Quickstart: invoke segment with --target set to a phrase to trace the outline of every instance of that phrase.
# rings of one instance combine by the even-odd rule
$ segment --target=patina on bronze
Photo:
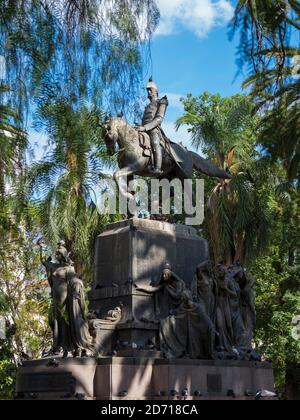
[[[93,352],[92,338],[89,332],[86,314],[84,290],[84,286],[82,281],[75,272],[74,265],[63,241],[59,242],[56,252],[56,261],[52,262],[52,256],[47,259],[43,257],[43,242],[39,242],[40,247],[41,261],[46,269],[49,283],[51,289],[52,311],[52,315],[50,318],[50,323],[53,333],[53,350],[54,354],[58,354],[62,349],[64,358],[68,357],[69,352],[72,352],[74,357],[85,356],[87,351]]]
[[[154,175],[160,176],[162,167],[162,154],[161,141],[163,140],[168,141],[162,130],[161,125],[164,119],[168,105],[168,100],[167,96],[159,100],[158,97],[158,86],[150,79],[148,84],[146,88],[148,93],[148,98],[150,103],[145,109],[142,121],[142,126],[137,126],[137,131],[142,132],[147,132],[151,140],[151,144],[154,154],[153,176]]]
[[[113,117],[108,117],[105,124],[106,132],[105,140],[108,153],[112,155],[116,153],[116,145],[118,145],[118,160],[119,170],[113,175],[118,185],[121,193],[131,201],[134,197],[128,190],[128,183],[132,180],[135,175],[144,177],[148,177],[171,180],[176,179],[184,180],[192,178],[194,169],[211,177],[226,179],[230,179],[231,175],[194,152],[189,151],[183,146],[169,140],[165,135],[161,127],[166,111],[168,105],[168,101],[167,97],[158,100],[158,87],[151,81],[147,86],[147,90],[150,103],[145,110],[142,125],[135,128],[131,127],[123,118],[123,116]]]

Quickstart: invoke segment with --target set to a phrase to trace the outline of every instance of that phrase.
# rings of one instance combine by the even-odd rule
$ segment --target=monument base
[[[109,401],[136,400],[160,401],[173,400],[224,400],[228,399],[247,400],[253,400],[257,391],[262,390],[274,391],[274,382],[273,369],[271,363],[264,363],[229,361],[208,361],[181,359],[175,360],[157,359],[146,357],[134,357],[111,357],[96,359],[47,359],[39,361],[26,362],[19,370],[17,381],[17,399],[58,400],[80,399]]]
[[[19,368],[17,376],[16,393],[16,399],[35,400],[56,400],[80,399],[94,400],[94,381],[98,365],[97,360],[91,358],[81,359],[70,358],[66,359],[52,357],[34,361],[24,362],[23,366]]]

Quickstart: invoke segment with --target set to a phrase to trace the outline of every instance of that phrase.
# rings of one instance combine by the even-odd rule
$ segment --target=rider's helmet
[[[156,91],[157,94],[158,92],[158,85],[154,82],[153,81],[152,76],[149,80],[149,81],[146,87],[147,90]]]
[[[66,263],[68,256],[68,252],[64,245],[58,245],[58,247],[56,251],[56,258],[62,257],[62,258]]]

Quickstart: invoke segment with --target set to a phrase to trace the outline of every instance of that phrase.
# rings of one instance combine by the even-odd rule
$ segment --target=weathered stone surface
[[[236,361],[206,361],[186,359],[170,360],[160,359],[154,351],[149,358],[149,353],[145,353],[143,358],[139,352],[131,351],[121,357],[107,357],[96,360],[90,359],[57,359],[59,366],[49,366],[50,359],[39,361],[28,362],[18,371],[17,392],[19,399],[66,399],[131,400],[183,400],[182,394],[184,390],[188,390],[187,400],[213,400],[232,399],[231,392],[238,399],[242,400],[247,399],[253,400],[257,391],[264,389],[274,392],[274,381],[272,365],[268,363],[240,362]],[[200,391],[201,397],[197,396]]]
[[[17,377],[16,396],[17,399],[35,399],[39,400],[50,399],[56,400],[57,399],[94,399],[94,383],[97,367],[97,360],[93,359],[76,359],[49,358],[41,360],[25,362],[23,366],[19,368]]]
[[[149,286],[151,282],[157,283],[167,262],[180,277],[182,285],[189,288],[198,265],[209,258],[207,242],[196,235],[196,231],[192,228],[145,220],[134,219],[112,225],[97,239],[95,279],[90,296],[90,307],[94,312],[95,318],[91,314],[90,327],[94,334],[96,350],[105,357],[97,359],[48,359],[26,363],[19,369],[17,383],[17,399],[87,399],[110,400],[223,400],[235,398],[240,400],[253,399],[257,391],[263,389],[274,391],[274,386],[272,364],[241,361],[199,360],[181,358],[169,360],[163,359],[159,349],[159,323],[156,317],[154,294],[148,292],[142,285]]]
[[[148,284],[152,281],[157,281],[166,263],[170,264],[175,272],[190,285],[198,265],[209,257],[208,252],[208,245],[206,241],[198,236],[194,228],[181,225],[173,225],[169,223],[137,219],[133,219],[107,226],[106,231],[98,237],[96,242],[94,290],[112,287],[111,285],[124,286],[132,284]]]
[[[228,395],[229,391],[233,391],[234,395],[239,399],[244,399],[247,390],[255,395],[258,390],[266,389],[274,392],[274,378],[272,365],[268,363],[263,363],[232,361],[212,361],[190,360],[174,360],[170,361],[162,360],[156,362],[153,375],[154,389],[157,389],[161,385],[161,368],[163,368],[165,381],[164,386],[160,391],[164,391],[167,389],[179,391],[179,396],[186,387],[189,391],[189,398],[193,397],[196,392],[200,391],[204,399],[225,399]]]
[[[154,295],[145,293],[137,290],[136,286],[149,286],[151,282],[158,282],[165,264],[169,263],[177,274],[190,286],[197,266],[208,258],[208,246],[206,241],[198,236],[196,230],[190,227],[148,220],[133,219],[109,225],[104,233],[97,238],[96,243],[94,284],[89,297],[91,310],[97,311],[99,318],[105,318],[108,311],[122,304],[123,310],[122,320],[118,325],[111,328],[99,328],[96,332],[96,343],[97,349],[103,348],[106,353],[113,351],[117,341],[128,342],[145,349],[148,342],[156,343],[158,339],[158,326],[153,323],[155,318]]]
[[[158,324],[150,323],[145,324],[137,322],[130,322],[123,324],[102,326],[95,330],[95,345],[98,352],[102,354],[108,354],[114,351],[118,354],[126,352],[131,352],[132,350],[139,351],[148,351],[147,348],[149,342],[153,343],[155,348],[157,345],[159,327]]]
[[[242,400],[247,399],[246,394],[250,392],[254,395],[247,398],[253,400],[257,391],[263,389],[274,391],[274,381],[272,365],[268,363],[240,362],[233,362],[189,360],[182,359],[170,361],[163,359],[119,358],[99,359],[96,377],[95,392],[97,399],[104,400],[118,400],[122,399],[145,400],[182,400],[183,390],[188,389],[188,400],[208,400],[213,399],[220,400],[228,398],[228,394],[232,391],[236,399]],[[195,395],[201,393],[201,398]]]
[[[182,394],[184,390],[188,390],[188,400],[212,400],[233,399],[228,396],[230,390],[238,400],[253,399],[257,391],[264,389],[274,392],[274,381],[272,364],[266,363],[242,362],[234,361],[208,361],[181,359],[169,361],[157,358],[158,354],[144,354],[144,357],[134,357],[135,352],[133,351],[124,357],[109,357],[96,360],[88,359],[57,359],[59,363],[58,367],[49,366],[49,359],[40,361],[27,362],[24,366],[19,369],[17,383],[17,395],[19,399],[35,399],[39,400],[56,399],[141,400],[183,400]],[[250,392],[253,396],[245,396]],[[197,396],[200,391],[201,397]]]

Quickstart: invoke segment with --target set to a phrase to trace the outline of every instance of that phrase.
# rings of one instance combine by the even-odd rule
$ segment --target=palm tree
[[[215,261],[224,261],[229,265],[238,260],[242,262],[249,261],[262,252],[268,241],[268,228],[269,208],[267,198],[264,196],[260,178],[262,165],[257,161],[255,128],[256,120],[252,114],[253,105],[247,97],[239,95],[228,98],[223,98],[206,93],[202,96],[195,98],[190,95],[184,102],[185,115],[178,120],[178,125],[187,124],[192,134],[192,143],[197,149],[201,146],[205,154],[217,164],[233,174],[233,180],[220,180],[215,186],[208,179],[207,189],[210,196],[207,208],[206,225]]]
[[[240,61],[249,64],[250,75],[244,83],[245,88],[251,87],[250,94],[256,104],[257,108],[264,117],[261,122],[261,128],[259,142],[272,157],[276,161],[281,161],[286,169],[287,179],[292,183],[296,181],[300,184],[300,151],[299,134],[300,126],[299,89],[300,85],[299,76],[299,45],[295,45],[295,37],[291,35],[300,29],[299,19],[300,13],[300,4],[299,0],[281,1],[240,0],[237,6],[233,29],[241,31]]]
[[[38,205],[42,229],[45,236],[54,246],[61,239],[65,240],[74,260],[78,272],[87,276],[91,274],[94,249],[93,248],[95,236],[101,232],[103,225],[109,221],[106,217],[98,214],[94,201],[94,190],[100,179],[104,177],[103,170],[110,162],[106,156],[106,149],[103,140],[103,129],[99,121],[101,121],[101,115],[83,107],[75,111],[69,101],[61,99],[40,109],[39,118],[45,125],[47,131],[50,135],[50,151],[41,162],[34,164],[30,169],[27,175],[30,195],[34,194],[38,199]]]
[[[286,52],[291,36],[291,28],[298,30],[300,29],[299,19],[300,9],[300,2],[296,0],[239,0],[236,6],[235,17],[232,24],[233,30],[233,34],[240,29],[241,35],[240,53],[242,54],[241,59],[245,59],[254,68],[257,73],[268,68],[273,59],[278,79],[281,79],[281,74],[287,59]]]

